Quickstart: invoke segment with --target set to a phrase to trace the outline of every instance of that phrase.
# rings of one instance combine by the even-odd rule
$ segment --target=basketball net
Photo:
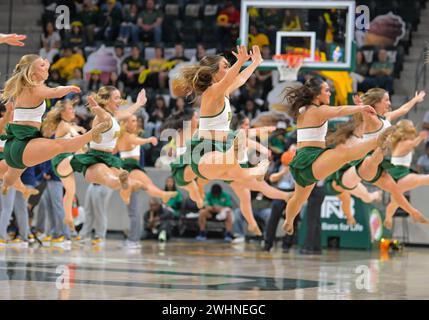
[[[304,56],[297,54],[293,54],[289,53],[287,54],[281,54],[273,56],[273,60],[277,62],[277,68],[279,72],[280,76],[280,81],[296,81],[298,73],[303,63]]]

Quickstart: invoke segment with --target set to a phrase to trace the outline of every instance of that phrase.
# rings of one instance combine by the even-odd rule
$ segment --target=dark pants
[[[309,198],[307,208],[307,213],[305,218],[307,226],[307,233],[304,240],[303,249],[317,251],[321,251],[321,206],[324,200],[325,193],[323,187],[318,187],[316,186],[313,190]]]
[[[266,230],[265,240],[266,246],[272,247],[274,243],[278,224],[281,218],[285,216],[286,202],[282,200],[273,200],[271,208],[271,214],[268,220]],[[292,246],[295,242],[297,232],[297,228],[298,218],[294,222],[294,235],[286,235],[283,237],[282,246],[284,248],[288,248]],[[282,190],[288,192],[294,190]]]

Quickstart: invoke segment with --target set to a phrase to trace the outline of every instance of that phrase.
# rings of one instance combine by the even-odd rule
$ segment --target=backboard
[[[355,13],[355,1],[326,1],[322,0],[306,1],[262,0],[242,0],[241,7],[240,38],[242,43],[246,45],[255,44],[265,45],[262,51],[264,56],[263,68],[275,68],[278,64],[272,59],[272,55],[293,52],[305,55],[303,68],[330,70],[351,70],[354,65],[353,41],[354,37]]]

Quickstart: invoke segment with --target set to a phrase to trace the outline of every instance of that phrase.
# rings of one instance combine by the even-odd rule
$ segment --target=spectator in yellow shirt
[[[262,51],[262,46],[269,46],[270,42],[269,41],[268,36],[263,33],[259,33],[255,25],[250,25],[249,30],[249,41],[248,45],[250,49],[253,45],[258,45]]]
[[[85,61],[84,56],[80,53],[75,52],[70,48],[65,48],[63,52],[63,56],[56,62],[51,66],[51,70],[58,70],[60,74],[63,79],[69,80],[73,78],[75,68],[83,68]]]

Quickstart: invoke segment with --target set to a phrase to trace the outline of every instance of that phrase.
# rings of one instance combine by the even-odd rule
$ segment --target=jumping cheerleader
[[[169,199],[176,196],[178,192],[169,192],[159,189],[147,175],[139,163],[140,157],[140,146],[149,143],[153,145],[157,145],[158,141],[156,137],[144,138],[140,138],[138,135],[138,124],[136,115],[132,115],[126,120],[122,121],[121,126],[121,133],[116,146],[117,152],[119,150],[122,161],[122,168],[129,172],[129,177],[141,182],[144,186],[145,191],[152,197],[156,197],[161,198],[164,203],[168,202]]]
[[[6,162],[9,167],[4,176],[3,188],[4,192],[18,180],[25,168],[37,165],[51,159],[60,153],[75,152],[91,141],[101,141],[101,133],[108,126],[108,122],[100,122],[89,132],[69,140],[54,140],[43,138],[40,129],[43,115],[46,109],[45,99],[58,99],[70,93],[80,93],[80,88],[73,86],[61,86],[54,88],[47,87],[44,83],[47,79],[49,74],[49,61],[33,54],[22,56],[11,77],[6,83],[1,98],[8,103],[13,103],[14,109],[12,122],[6,126],[6,135],[2,135],[1,139],[6,141],[4,152]]]
[[[387,169],[388,172],[395,181],[402,192],[410,191],[420,186],[429,185],[429,175],[425,174],[418,174],[410,168],[412,160],[413,151],[421,142],[425,141],[428,132],[422,131],[417,137],[416,129],[410,120],[401,120],[396,125],[398,129],[392,136],[392,153],[391,162],[394,167]],[[386,209],[386,216],[384,224],[386,228],[391,229],[392,227],[392,218],[398,207],[398,205],[392,198]]]
[[[46,138],[54,135],[56,139],[70,139],[86,132],[85,128],[78,126],[73,122],[75,119],[75,113],[72,101],[68,100],[61,101],[58,101],[56,104],[48,113],[42,124],[42,132]],[[64,222],[73,232],[74,226],[72,212],[72,205],[76,190],[76,185],[72,167],[70,166],[70,162],[74,154],[74,153],[63,153],[54,157],[51,161],[53,171],[60,179],[64,187],[65,191],[63,199],[64,212],[65,212]],[[81,153],[84,151],[79,149],[76,153]]]
[[[120,189],[120,195],[124,202],[128,204],[132,192],[143,187],[141,183],[129,177],[129,173],[122,168],[122,162],[120,158],[116,157],[113,153],[120,134],[120,128],[119,121],[128,119],[141,107],[145,105],[147,100],[144,89],[140,91],[136,103],[124,110],[119,110],[119,107],[123,102],[120,91],[116,88],[112,86],[105,86],[100,88],[96,94],[88,97],[88,103],[93,107],[101,106],[103,116],[96,114],[92,125],[96,125],[106,117],[109,124],[107,130],[102,133],[102,138],[100,142],[91,142],[89,150],[84,154],[75,155],[70,162],[73,171],[82,172],[86,180],[91,183],[100,184],[116,190]]]
[[[358,113],[375,114],[373,107],[366,105],[332,107],[328,105],[330,100],[330,89],[328,84],[319,78],[312,78],[300,87],[286,89],[286,95],[289,105],[289,114],[297,121],[297,152],[289,167],[295,181],[295,191],[286,208],[286,218],[283,228],[289,234],[293,234],[293,223],[296,216],[300,211],[303,204],[307,200],[317,181],[322,180],[337,171],[350,161],[359,159],[378,146],[385,148],[387,144],[387,137],[394,131],[393,127],[385,131],[378,137],[357,144],[352,147],[348,145],[340,145],[333,148],[327,148],[325,141],[328,128],[328,120],[333,118],[352,115]]]
[[[192,150],[191,165],[192,169],[197,176],[206,180],[215,180],[238,181],[244,184],[251,178],[256,176],[262,180],[270,161],[265,159],[253,168],[242,168],[237,160],[240,156],[238,155],[239,143],[243,143],[244,138],[234,135],[230,129],[232,114],[229,99],[230,93],[242,86],[261,63],[263,61],[258,46],[253,47],[249,56],[245,46],[238,46],[238,53],[232,52],[237,59],[232,68],[224,57],[217,55],[204,57],[198,64],[185,66],[180,70],[179,77],[172,85],[176,96],[192,94],[196,97],[201,96],[199,128],[199,139],[192,140]],[[240,69],[250,57],[253,62],[240,73]]]
[[[378,187],[390,193],[395,202],[409,214],[416,222],[424,223],[428,222],[424,215],[409,203],[392,177],[388,174],[387,170],[393,166],[388,159],[384,158],[384,151],[378,148],[372,153],[370,153],[358,161],[353,162],[356,172],[361,179]],[[361,98],[355,97],[355,102],[370,105],[374,107],[376,114],[363,114],[359,121],[363,121],[364,130],[363,139],[365,141],[378,137],[391,127],[391,121],[405,114],[418,102],[422,101],[425,95],[425,92],[420,92],[410,101],[401,107],[393,111],[390,111],[390,100],[388,92],[379,88],[374,88],[365,93]]]

